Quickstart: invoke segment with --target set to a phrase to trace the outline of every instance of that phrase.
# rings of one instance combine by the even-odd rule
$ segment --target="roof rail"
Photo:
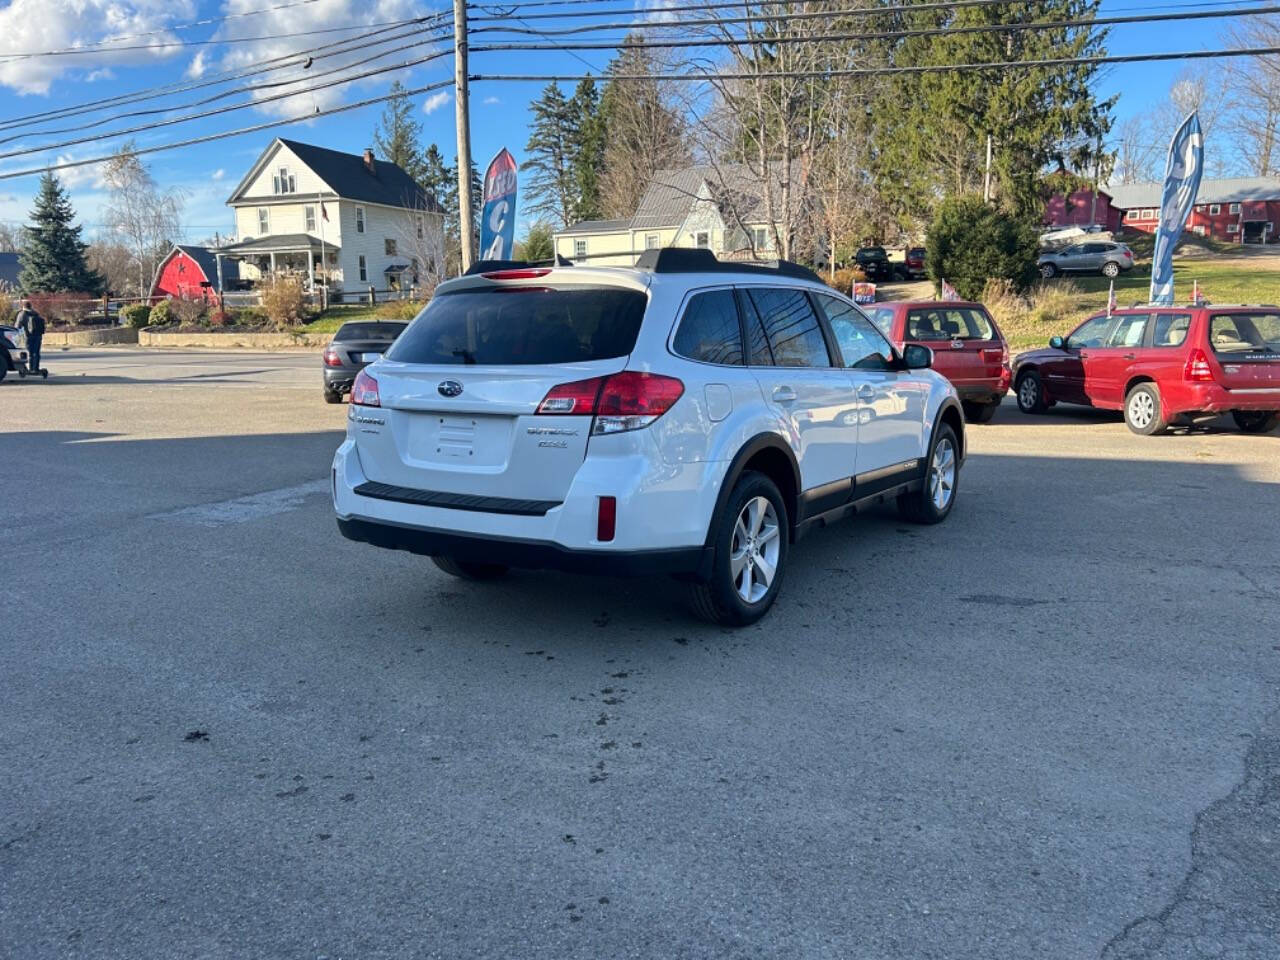
[[[765,263],[721,261],[707,248],[687,248],[667,247],[643,251],[636,263],[636,268],[660,274],[669,273],[719,272],[724,273],[752,273],[776,277],[782,276],[822,283],[821,279],[811,270],[793,262],[779,259]]]

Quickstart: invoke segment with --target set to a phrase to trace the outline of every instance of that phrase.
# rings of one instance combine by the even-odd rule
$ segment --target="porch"
[[[293,234],[255,238],[220,248],[216,251],[219,259],[228,258],[239,261],[241,278],[254,283],[271,276],[293,276],[303,278],[304,287],[310,292],[320,286],[330,287],[341,283],[341,273],[338,268],[339,247],[306,234]]]

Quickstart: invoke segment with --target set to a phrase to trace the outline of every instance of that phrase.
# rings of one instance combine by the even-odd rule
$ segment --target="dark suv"
[[[1268,432],[1280,424],[1280,308],[1273,306],[1134,307],[1091,317],[1066,337],[1053,337],[1048,348],[1018,355],[1012,369],[1019,408],[1026,413],[1040,413],[1058,401],[1123,411],[1131,431],[1148,436],[1162,432],[1171,422],[1208,419],[1230,411],[1238,427],[1245,432]]]
[[[878,283],[894,280],[896,276],[896,271],[883,247],[875,246],[860,248],[855,255],[856,266],[864,273],[869,281]]]

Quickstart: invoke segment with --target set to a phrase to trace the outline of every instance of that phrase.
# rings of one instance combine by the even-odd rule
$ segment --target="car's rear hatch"
[[[1004,358],[1004,343],[994,325],[983,309],[979,306],[940,302],[926,307],[908,308],[904,334],[905,341],[919,343],[933,349],[936,369],[945,376],[959,389],[997,389],[1000,383]]]
[[[361,463],[371,481],[412,489],[523,501],[562,502],[585,456],[592,423],[591,415],[538,414],[539,406],[555,386],[621,372],[634,346],[647,301],[643,286],[592,278],[590,270],[499,273],[497,279],[467,278],[442,290],[370,374],[376,379],[382,411],[372,418],[386,423],[358,425],[355,435]]]
[[[1221,369],[1218,381],[1230,390],[1280,390],[1280,310],[1249,310],[1214,313],[1210,313],[1208,336],[1210,346]]]

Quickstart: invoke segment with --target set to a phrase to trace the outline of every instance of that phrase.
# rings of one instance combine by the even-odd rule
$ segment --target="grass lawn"
[[[334,333],[345,323],[350,321],[371,320],[378,319],[376,308],[363,303],[363,305],[331,306],[302,327],[302,331],[308,333]]]
[[[1037,291],[1035,308],[1023,315],[1002,317],[997,311],[997,319],[1015,352],[1045,345],[1051,336],[1064,335],[1089,316],[1106,308],[1110,281],[1103,277],[1076,275],[1045,282]],[[1257,263],[1244,259],[1186,258],[1174,261],[1175,295],[1178,303],[1187,303],[1192,296],[1193,282],[1198,281],[1202,295],[1211,303],[1280,303],[1280,270],[1267,263]],[[1150,282],[1150,261],[1145,261],[1115,280],[1117,303],[1123,308],[1148,301]]]

